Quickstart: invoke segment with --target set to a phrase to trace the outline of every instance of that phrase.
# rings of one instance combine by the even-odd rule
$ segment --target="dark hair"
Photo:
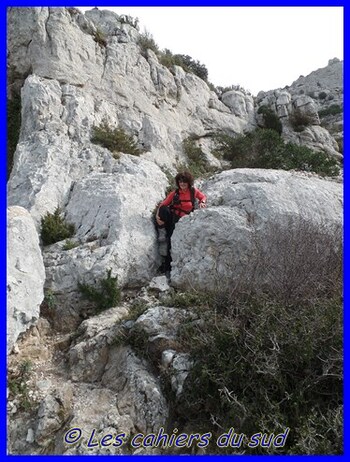
[[[181,172],[176,175],[175,180],[177,187],[179,187],[179,181],[181,180],[187,183],[188,183],[189,186],[192,186],[194,182],[194,177],[189,172],[185,171],[183,172]]]

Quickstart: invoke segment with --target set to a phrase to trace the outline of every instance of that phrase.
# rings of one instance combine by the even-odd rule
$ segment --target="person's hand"
[[[161,226],[165,224],[165,222],[160,219],[158,215],[156,215],[156,221],[159,226]]]
[[[206,208],[206,202],[200,202],[199,204],[199,208]]]

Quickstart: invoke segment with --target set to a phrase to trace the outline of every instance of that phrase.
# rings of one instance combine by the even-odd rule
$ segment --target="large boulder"
[[[25,331],[38,320],[40,311],[40,305],[44,297],[44,290],[45,272],[42,255],[39,245],[39,239],[33,220],[28,211],[20,207],[8,207],[7,238],[7,345],[8,352],[10,352],[20,334]]]
[[[54,244],[45,250],[44,257],[47,273],[47,286],[55,292],[68,293],[76,290],[79,281],[94,285],[98,280],[106,277],[108,268],[112,271],[112,276],[118,276],[119,285],[133,285],[150,280],[156,271],[159,258],[156,242],[156,232],[152,216],[155,207],[164,196],[167,178],[156,165],[146,160],[125,154],[109,173],[94,173],[75,183],[66,208],[66,220],[75,225],[76,231],[74,238],[78,246],[68,251],[64,250],[63,243]]]
[[[250,264],[257,260],[256,251],[257,240],[267,250],[274,228],[292,236],[291,226],[308,226],[312,229],[328,229],[331,234],[335,228],[341,228],[343,210],[342,193],[342,185],[334,181],[322,179],[314,175],[274,170],[244,169],[224,171],[205,182],[202,189],[208,196],[208,208],[199,210],[181,219],[176,226],[172,239],[172,282],[175,286],[189,289],[194,287],[203,290],[216,288],[218,283],[228,279],[232,282],[241,278],[248,278],[248,270]],[[251,284],[258,286],[261,281],[253,278]],[[277,264],[279,255],[277,254],[272,264]]]

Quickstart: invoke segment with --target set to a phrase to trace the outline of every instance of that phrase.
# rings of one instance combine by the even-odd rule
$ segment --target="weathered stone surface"
[[[207,181],[202,188],[209,198],[209,207],[195,212],[181,219],[176,226],[172,239],[172,253],[173,259],[171,276],[172,284],[179,287],[195,287],[203,289],[214,288],[220,280],[225,278],[229,269],[234,275],[243,277],[244,271],[252,256],[254,235],[263,237],[272,224],[287,226],[290,220],[296,221],[302,219],[314,224],[341,225],[343,212],[342,185],[334,181],[324,180],[312,175],[273,170],[238,169],[220,173]]]
[[[168,417],[168,406],[162,394],[159,381],[149,372],[148,365],[136,356],[129,347],[115,347],[110,350],[109,362],[106,367],[106,371],[102,378],[102,384],[116,392],[119,412],[130,415],[135,427],[141,432],[146,433],[158,430],[160,427],[165,425]]]
[[[63,388],[55,390],[44,398],[40,404],[38,412],[38,416],[37,425],[35,431],[35,440],[37,444],[45,446],[51,443],[54,436],[71,414],[73,394],[71,384],[66,384]]]
[[[155,227],[153,221],[153,211],[164,195],[167,178],[156,165],[146,160],[125,154],[110,173],[94,173],[81,180],[76,182],[66,208],[66,219],[75,225],[76,231],[75,239],[82,244],[68,251],[63,250],[63,243],[48,247],[44,253],[45,264],[47,269],[47,286],[59,293],[76,291],[78,282],[96,285],[100,279],[106,278],[108,269],[112,270],[112,277],[118,276],[119,286],[137,284],[150,280],[159,265],[159,258]]]
[[[74,346],[71,347],[69,353],[69,361],[72,380],[76,381],[93,382],[99,380],[103,373],[108,360],[109,349],[112,343],[115,342],[120,334],[120,321],[128,314],[128,310],[123,307],[117,307],[105,311],[99,315],[88,319],[81,323],[77,332],[78,337]]]
[[[56,434],[55,441],[55,453],[68,455],[123,454],[127,453],[126,447],[117,447],[112,445],[103,447],[99,444],[103,437],[107,435],[112,435],[112,442],[114,442],[117,435],[123,433],[129,435],[135,431],[131,418],[127,415],[121,415],[118,411],[115,392],[97,385],[80,383],[75,391],[74,402],[74,406],[71,412],[72,417],[67,426]],[[73,433],[66,433],[75,428],[82,431],[77,431],[80,436],[74,444]],[[67,441],[71,441],[72,443],[68,445]]]
[[[43,291],[45,278],[45,271],[39,243],[38,235],[33,221],[28,211],[20,207],[8,207],[7,236],[7,324],[8,328],[7,335],[7,347],[9,352],[12,348],[20,334],[25,331],[39,319],[40,304],[45,296]]]

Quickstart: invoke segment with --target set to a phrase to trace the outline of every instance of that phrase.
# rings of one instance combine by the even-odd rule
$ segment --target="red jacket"
[[[186,215],[186,212],[192,212],[191,192],[189,187],[186,191],[182,191],[179,187],[179,196],[180,204],[175,204],[172,206],[175,213],[181,217]],[[169,206],[172,202],[176,191],[174,190],[167,196],[165,200],[160,203],[159,207],[164,205],[165,206]],[[197,199],[201,202],[206,200],[205,194],[200,191],[196,188],[194,188],[194,195],[195,199]]]

